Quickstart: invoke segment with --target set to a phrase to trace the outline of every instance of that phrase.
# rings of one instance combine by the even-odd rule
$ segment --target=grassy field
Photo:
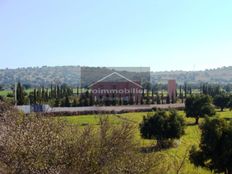
[[[12,90],[2,90],[4,91],[0,91],[0,95],[6,97],[7,95],[7,94],[11,93],[12,94],[13,93]],[[34,90],[32,89],[28,89],[24,91],[27,93],[28,94]]]
[[[177,140],[178,146],[179,147],[169,149],[167,150],[163,150],[162,153],[166,155],[168,159],[164,165],[168,166],[172,169],[170,173],[176,173],[177,168],[180,166],[183,160],[185,161],[185,162],[182,169],[181,169],[180,173],[187,174],[208,174],[212,173],[208,170],[203,168],[197,168],[190,163],[188,159],[188,155],[187,152],[188,152],[192,145],[198,145],[200,140],[200,131],[198,126],[193,124],[195,120],[191,118],[185,118],[188,126],[186,128],[186,132],[184,136],[178,141]],[[148,114],[143,112],[144,113],[129,113],[117,115],[108,115],[109,121],[113,124],[120,124],[123,122],[129,122],[136,125],[137,127],[135,134],[136,139],[140,142],[142,148],[152,147],[155,143],[155,141],[153,140],[145,140],[141,138],[138,127],[144,116]],[[100,116],[86,115],[88,116],[71,116],[63,117],[68,123],[75,124],[82,126],[90,125],[96,127],[98,126]],[[229,110],[225,110],[227,111],[217,113],[220,117],[227,118],[232,118],[232,114]],[[180,111],[180,114],[184,116],[184,112]],[[186,160],[184,160],[186,155],[187,154],[187,156]],[[199,121],[203,121],[202,119]],[[152,152],[150,153],[154,153],[156,152]]]
[[[12,92],[13,91],[4,90],[2,91],[0,91],[0,95],[3,96],[7,96],[7,94]]]

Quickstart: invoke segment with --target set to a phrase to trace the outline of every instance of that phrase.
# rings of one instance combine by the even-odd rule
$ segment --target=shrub
[[[190,152],[190,161],[196,165],[197,166],[203,166],[215,171],[215,173],[219,173],[223,172],[226,174],[231,174],[232,172],[232,122],[227,122],[226,120],[218,118],[211,118],[213,119],[206,118],[205,123],[201,126],[202,132],[201,140],[200,144],[200,148],[199,150],[195,147],[194,146]]]
[[[178,139],[184,134],[184,130],[185,126],[184,119],[174,110],[173,110],[169,112],[163,111],[158,111],[153,114],[155,115],[145,117],[144,116],[143,121],[140,125],[140,131],[143,138],[150,139],[156,139],[159,147],[160,145],[162,148],[165,143],[166,145],[167,140]]]
[[[143,154],[139,153],[138,147],[134,140],[134,126],[126,123],[119,125],[111,125],[107,119],[101,119],[99,129],[88,126],[80,128],[75,125],[70,125],[59,119],[55,118],[51,118],[35,115],[26,116],[21,113],[0,105],[0,108],[4,108],[4,122],[0,122],[0,165],[3,165],[10,173],[23,174],[43,174],[59,173],[64,174],[78,173],[89,174],[94,173],[98,174],[105,173],[114,173],[118,174],[127,173],[149,173],[157,161],[161,161],[161,158],[151,158]]]

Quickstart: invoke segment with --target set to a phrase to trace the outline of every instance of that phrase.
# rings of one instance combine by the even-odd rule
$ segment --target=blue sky
[[[153,71],[174,70],[199,70],[232,65],[232,0],[226,0],[221,1],[215,0],[99,0],[31,0],[0,0],[0,68],[11,68],[49,65],[47,66],[66,65],[105,66],[150,66]]]

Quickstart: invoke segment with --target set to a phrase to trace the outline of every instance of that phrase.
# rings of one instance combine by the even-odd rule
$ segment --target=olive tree
[[[228,107],[230,100],[229,96],[225,94],[219,94],[221,95],[216,95],[214,98],[214,105],[220,108],[222,112],[224,109],[224,108]]]
[[[146,139],[156,139],[158,144],[158,146],[162,147],[164,142],[167,140],[179,139],[184,133],[185,123],[183,118],[174,110],[173,110],[169,112],[163,111],[158,111],[154,113],[154,114],[150,116],[144,117],[142,122],[140,125],[140,132],[142,137]]]
[[[201,137],[200,148],[193,147],[190,152],[190,161],[196,165],[197,166],[207,167],[208,168],[215,171],[215,173],[219,173],[223,172],[226,174],[232,174],[232,122],[227,122],[226,120],[218,118],[206,118],[206,120],[205,121],[201,127],[202,133]]]
[[[192,117],[196,119],[196,122],[194,123],[198,124],[199,122],[199,118],[202,117],[215,115],[215,111],[214,107],[212,103],[212,98],[210,96],[206,95],[191,95],[189,98],[188,96],[185,102],[185,112],[187,117]]]

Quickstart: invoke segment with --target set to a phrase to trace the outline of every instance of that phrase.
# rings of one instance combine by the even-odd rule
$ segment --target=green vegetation
[[[167,174],[171,173],[176,173],[177,170],[181,174],[211,174],[211,171],[204,168],[198,167],[193,167],[195,166],[189,162],[188,157],[188,152],[194,144],[197,148],[200,142],[200,137],[201,133],[198,125],[192,125],[194,118],[186,118],[184,111],[178,111],[179,114],[185,117],[186,125],[185,134],[181,138],[177,147],[168,149],[161,152],[161,154],[165,155],[167,159],[163,165],[170,168],[170,170]],[[136,138],[140,143],[141,148],[149,150],[153,146],[155,146],[154,140],[148,140],[141,138],[139,129],[139,125],[142,121],[144,116],[148,114],[144,112],[140,113],[129,113],[117,115],[108,115],[111,123],[116,125],[121,124],[125,122],[133,123],[137,128],[135,134]],[[68,123],[82,125],[83,129],[87,125],[93,126],[97,128],[99,127],[99,119],[103,116],[86,115],[88,116],[66,116],[61,118],[66,119]],[[217,112],[217,115],[221,118],[232,119],[232,113],[228,109],[223,112]],[[202,123],[204,119],[200,119],[199,122]],[[151,154],[155,154],[156,152],[152,150]],[[148,113],[150,115],[155,113]]]
[[[212,170],[215,170],[216,173],[220,173],[223,172],[226,174],[231,174],[232,172],[232,163],[231,159],[232,155],[232,121],[229,121],[229,122],[224,119],[220,118],[206,118],[205,122],[204,123],[201,127],[202,132],[202,136],[200,144],[200,150],[197,150],[197,147],[193,147],[190,152],[190,158],[193,163],[197,166],[200,166],[208,168]]]
[[[0,95],[6,97],[8,93],[11,93],[13,91],[6,90],[2,90],[1,92],[0,90]]]
[[[157,112],[145,113],[130,113],[105,116],[107,115],[67,116],[51,118],[37,117],[33,116],[25,117],[22,115],[15,120],[15,115],[13,111],[5,115],[0,115],[5,119],[4,124],[0,124],[1,132],[0,144],[1,148],[0,159],[1,159],[0,166],[4,165],[7,169],[20,171],[19,173],[31,172],[31,170],[41,173],[51,172],[55,169],[66,170],[68,165],[68,170],[72,171],[95,170],[103,169],[107,171],[118,171],[112,166],[116,166],[126,169],[130,168],[135,173],[149,173],[147,167],[152,165],[147,163],[146,158],[153,164],[154,160],[156,163],[151,172],[152,173],[160,173],[172,174],[176,173],[181,174],[210,174],[211,170],[200,167],[196,167],[189,161],[189,151],[194,144],[197,152],[200,142],[201,130],[198,125],[193,125],[194,117],[186,118],[184,111],[178,111],[172,118],[176,118],[180,116],[185,120],[186,125],[185,134],[181,136],[183,132],[174,137],[181,139],[175,142],[175,146],[164,150],[154,148],[157,143],[156,141],[142,138],[140,132],[139,125],[142,123],[144,116],[150,115],[151,116],[156,115],[158,118]],[[109,150],[105,151],[104,147],[99,155],[97,149],[102,149],[97,142],[107,142],[109,149],[112,145],[122,150],[121,152],[117,152],[112,149],[113,156],[105,156]],[[218,118],[228,119],[232,119],[232,113],[227,109],[222,112],[217,112]],[[83,164],[87,164],[85,159],[93,159],[93,161],[86,161],[97,168],[92,168],[80,166],[75,161],[83,159]],[[93,162],[106,157],[110,162],[94,166]],[[98,139],[108,128],[110,128],[109,133],[104,139]],[[133,131],[129,130],[129,135],[124,125],[129,125],[133,127]],[[79,152],[83,152],[86,158],[79,156]],[[0,107],[1,113],[4,113],[5,107]],[[136,147],[128,151],[122,151],[130,147]],[[204,119],[200,118],[198,123],[204,123]],[[91,134],[81,134],[87,131],[91,131]],[[24,148],[17,150],[16,145]],[[133,142],[127,135],[133,136]],[[138,162],[142,160],[145,160],[143,164]],[[15,165],[19,160],[21,165]],[[135,141],[137,146],[132,146]],[[107,116],[107,122],[103,122]],[[122,139],[116,139],[123,135]],[[138,166],[136,169],[131,166]],[[52,161],[48,159],[52,157]],[[40,140],[43,136],[43,141]],[[98,158],[91,158],[94,156]],[[1,164],[2,162],[6,165]]]
[[[215,106],[219,107],[221,110],[222,112],[224,109],[224,108],[228,107],[230,103],[229,104],[230,100],[230,96],[226,94],[219,94],[214,97],[214,102]]]
[[[169,112],[163,111],[158,111],[153,114],[154,115],[149,115],[146,117],[144,117],[142,123],[140,123],[140,130],[142,138],[149,139],[153,139],[157,140],[157,147],[160,148],[165,148],[170,146],[168,145],[172,145],[173,141],[173,139],[179,139],[184,133],[185,124],[184,121],[183,117],[179,115],[175,110]]]
[[[215,115],[214,105],[213,107],[212,102],[212,97],[211,97],[207,95],[191,95],[189,98],[188,96],[185,102],[185,110],[187,117],[194,117],[196,120],[195,124],[196,123],[197,125],[200,117],[211,116]]]
[[[23,84],[25,84],[29,87],[41,86],[45,84],[50,84],[56,82],[62,84],[66,83],[71,86],[76,87],[78,83],[80,76],[80,66],[69,66],[49,67],[45,66],[43,67],[37,67],[31,68],[33,67],[26,68],[10,69],[0,70],[0,83],[5,85],[10,86],[15,83],[15,79]],[[201,82],[218,83],[222,83],[227,84],[232,82],[231,77],[232,71],[232,67],[225,67],[221,68],[203,71],[188,72],[184,71],[160,72],[151,72],[151,78],[154,83],[162,83],[166,84],[168,79],[176,79],[178,83],[183,84],[186,82],[196,83]],[[94,80],[99,79],[99,74],[101,78],[106,74],[110,74],[109,69],[105,68],[94,68],[89,67],[89,72],[96,72],[92,79]],[[133,74],[129,76],[134,76],[134,72]]]
[[[156,167],[163,159],[163,155],[156,154],[152,155],[143,154],[138,151],[139,147],[134,138],[134,125],[126,123],[114,126],[104,117],[99,120],[98,125],[98,130],[86,125],[81,130],[80,126],[67,124],[62,120],[58,119],[49,119],[44,117],[33,115],[28,116],[21,114],[6,104],[0,103],[0,162],[0,169],[1,173],[27,174],[31,173],[38,174],[49,174],[53,173],[66,174],[93,174],[91,173],[102,174],[115,173],[121,174],[125,173],[142,174],[159,174],[163,170]]]

